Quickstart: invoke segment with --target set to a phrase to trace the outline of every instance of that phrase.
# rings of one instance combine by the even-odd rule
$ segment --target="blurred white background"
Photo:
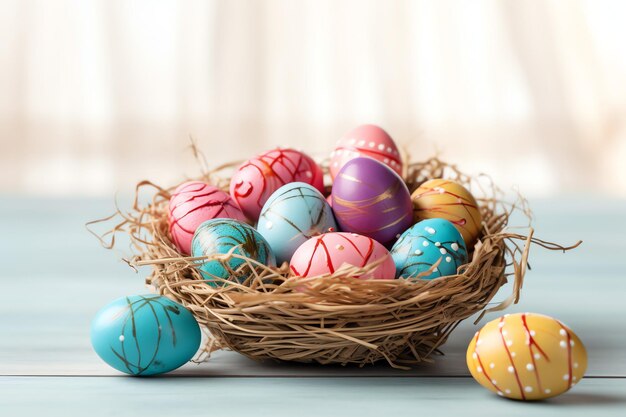
[[[196,173],[188,147],[191,134],[213,164],[243,158],[277,145],[291,146],[325,157],[342,134],[361,123],[378,123],[419,159],[436,153],[472,172],[489,172],[504,186],[517,184],[526,195],[539,196],[585,192],[626,197],[626,1],[272,1],[8,1],[0,3],[0,192],[12,194],[110,195],[117,190],[130,190],[135,181],[147,178],[166,184]]]

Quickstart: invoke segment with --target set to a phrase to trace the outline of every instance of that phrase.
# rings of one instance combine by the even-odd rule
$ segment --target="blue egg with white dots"
[[[267,241],[251,226],[238,220],[223,218],[204,221],[197,229],[192,240],[191,249],[192,257],[200,257],[231,253],[244,256],[264,265],[272,267],[276,265],[275,257]],[[224,280],[234,280],[240,282],[245,281],[252,272],[246,261],[237,257],[233,257],[227,261],[221,261],[217,259],[208,259],[204,261],[198,261],[198,267],[206,281],[213,286],[221,286],[225,284]]]
[[[159,374],[171,371],[191,360],[198,350],[201,342],[201,333],[198,323],[190,312],[181,305],[163,296],[149,294],[123,297],[112,302],[100,310],[92,320],[90,334],[92,346],[101,359],[114,368],[125,373],[138,376],[145,376]]]
[[[423,279],[432,279],[444,276],[455,275],[459,266],[467,263],[468,259],[467,249],[461,234],[452,223],[447,220],[438,218],[431,218],[417,223],[403,233],[393,246],[390,252],[396,266],[396,277],[407,278],[416,277],[421,273],[427,272],[438,262],[434,270],[430,274],[419,277]]]
[[[279,263],[289,261],[298,247],[312,237],[331,231],[337,231],[337,227],[331,207],[321,193],[311,185],[300,182],[292,182],[284,185],[272,194],[263,207],[257,225],[257,230],[267,240]]]

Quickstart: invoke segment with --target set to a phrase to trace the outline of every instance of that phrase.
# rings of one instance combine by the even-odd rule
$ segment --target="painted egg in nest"
[[[403,278],[416,277],[431,270],[429,274],[419,277],[423,279],[432,279],[456,274],[458,267],[466,263],[468,259],[467,249],[460,233],[453,224],[444,219],[428,219],[420,222],[407,229],[395,243],[390,251],[396,267],[396,275]]]
[[[379,161],[365,157],[359,157],[348,161],[339,172],[333,183],[332,192],[332,206],[340,231],[352,232],[370,237],[383,244],[388,244],[411,225],[413,221],[413,208],[409,192],[403,180],[391,169]]]
[[[192,242],[192,257],[199,257],[230,253],[231,249],[234,254],[242,255],[264,265],[272,267],[276,265],[274,256],[267,241],[252,227],[245,223],[231,219],[213,219],[202,223],[197,229]],[[207,282],[213,286],[220,286],[225,283],[218,278],[244,282],[251,273],[250,267],[255,265],[249,265],[245,260],[237,258],[231,258],[227,262],[214,259],[199,262],[198,267]]]
[[[280,187],[290,182],[303,182],[311,185],[319,191],[324,193],[323,173],[319,165],[314,160],[304,153],[291,149],[283,149],[279,148],[264,153],[250,159],[240,166],[232,176],[230,184],[230,194],[248,219],[253,222],[257,221],[263,206],[271,195]]]
[[[520,400],[539,400],[555,396],[567,391],[583,378],[587,365],[587,354],[582,342],[572,330],[558,320],[544,315],[531,313],[518,313],[505,315],[488,323],[476,333],[469,345],[466,357],[467,364],[474,379],[486,388],[504,397]]]
[[[353,233],[331,232],[309,239],[298,248],[293,255],[290,262],[290,268],[295,275],[303,277],[309,277],[333,273],[343,265],[347,264],[359,267],[364,267],[374,262],[384,258],[381,264],[371,271],[355,278],[366,279],[395,279],[395,267],[392,259],[387,249],[378,242],[371,238]]]
[[[434,179],[425,182],[416,189],[411,196],[414,207],[414,217],[416,222],[422,220],[432,218],[443,218],[452,222],[462,235],[468,247],[473,247],[482,229],[482,217],[477,202],[471,193],[462,185],[454,181],[442,179]]]
[[[242,221],[246,220],[244,215],[227,193],[212,185],[199,181],[190,181],[182,184],[173,192],[170,198],[168,215],[169,229],[173,242],[179,251],[187,255],[191,253],[191,242],[196,229],[204,221],[216,218],[230,218]]]
[[[289,261],[295,250],[309,238],[331,231],[337,231],[337,226],[331,208],[322,194],[311,185],[300,182],[285,184],[271,195],[262,209],[257,226],[257,230],[268,242],[279,263]]]
[[[338,142],[336,147],[331,154],[329,169],[331,177],[334,179],[340,170],[348,161],[357,157],[369,157],[375,159],[388,166],[399,175],[402,175],[402,163],[398,149],[394,141],[386,131],[375,125],[367,124],[358,127],[345,134]]]
[[[101,359],[117,370],[133,375],[152,375],[168,372],[181,366],[193,358],[199,347],[201,340],[201,333],[198,324],[192,314],[182,306],[163,296],[151,294],[122,297],[112,302],[100,310],[92,320],[90,333],[92,346]]]

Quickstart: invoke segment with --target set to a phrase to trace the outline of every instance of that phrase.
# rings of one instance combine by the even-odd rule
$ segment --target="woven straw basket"
[[[478,242],[470,252],[470,262],[460,267],[457,275],[431,280],[409,279],[381,280],[360,280],[352,277],[371,268],[343,267],[331,275],[304,279],[291,277],[287,264],[272,269],[233,253],[206,258],[183,257],[171,242],[167,219],[169,194],[176,186],[165,189],[146,181],[137,184],[137,194],[148,188],[153,196],[147,204],[140,204],[137,197],[131,211],[118,210],[113,216],[88,223],[116,223],[111,229],[98,236],[106,247],[113,248],[116,234],[123,233],[130,237],[134,254],[127,262],[133,267],[153,266],[147,282],[160,293],[182,304],[192,312],[210,339],[199,359],[207,359],[212,350],[230,349],[254,359],[275,359],[289,361],[364,365],[382,360],[399,369],[426,360],[439,349],[459,322],[478,312],[501,310],[518,300],[526,269],[529,247],[533,242],[549,249],[570,249],[534,238],[529,224],[527,236],[509,232],[508,221],[512,212],[517,209],[530,216],[524,198],[508,203],[502,200],[502,194],[486,176],[472,177],[462,174],[457,168],[434,158],[424,162],[406,164],[404,178],[411,192],[429,178],[447,178],[463,184],[477,197],[483,220],[483,228]],[[253,273],[251,278],[241,284],[233,282],[218,288],[207,285],[195,266],[199,260],[219,259],[227,269],[229,257],[240,257]],[[200,178],[227,191],[230,178],[223,173],[239,164],[231,162],[212,171],[205,170]],[[484,310],[498,290],[512,277],[513,289],[509,297],[488,310]]]

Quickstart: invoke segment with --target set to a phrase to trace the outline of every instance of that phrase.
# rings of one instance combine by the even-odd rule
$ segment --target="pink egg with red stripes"
[[[191,241],[196,230],[204,221],[216,218],[228,218],[245,221],[245,216],[228,194],[214,186],[200,181],[190,181],[182,184],[173,192],[170,198],[168,218],[170,234],[173,242],[179,251],[187,255],[191,253]]]
[[[334,232],[324,234],[311,238],[302,244],[294,253],[290,262],[290,268],[295,275],[303,277],[310,277],[333,273],[343,265],[347,264],[359,267],[364,267],[379,260],[384,259],[381,264],[371,271],[364,275],[354,277],[362,279],[395,279],[395,265],[387,249],[382,245],[371,238],[353,233]]]
[[[339,140],[336,147],[331,154],[330,167],[330,174],[333,179],[346,162],[357,157],[369,157],[377,160],[385,164],[401,176],[402,174],[402,163],[398,149],[394,141],[386,131],[376,125],[367,124],[358,127],[350,131]]]
[[[285,184],[295,182],[303,182],[313,186],[320,192],[324,194],[323,173],[319,165],[310,157],[302,152],[291,149],[285,149],[277,148],[254,157],[242,164],[232,176],[230,184],[230,194],[247,218],[251,221],[256,222],[265,203],[274,192]]]

